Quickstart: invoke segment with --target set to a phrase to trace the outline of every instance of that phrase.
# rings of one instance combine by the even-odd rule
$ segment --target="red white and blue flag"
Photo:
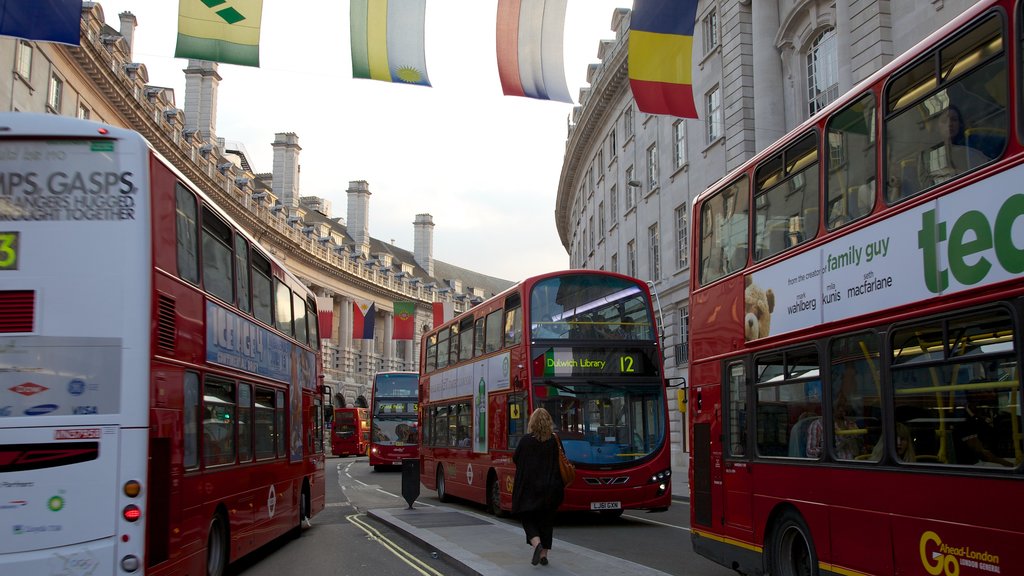
[[[353,339],[374,339],[374,323],[376,312],[375,304],[371,301],[353,300]]]
[[[564,75],[563,46],[564,24],[567,0],[499,0],[497,9],[496,46],[499,76],[504,94],[508,96],[521,96],[538,99],[572,103]]]

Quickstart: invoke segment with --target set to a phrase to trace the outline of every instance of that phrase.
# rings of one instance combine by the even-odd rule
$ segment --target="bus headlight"
[[[649,480],[649,483],[665,483],[670,479],[671,475],[671,469],[667,469],[654,474],[653,474]]]

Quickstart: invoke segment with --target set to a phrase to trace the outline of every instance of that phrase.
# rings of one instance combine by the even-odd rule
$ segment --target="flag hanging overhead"
[[[351,50],[353,77],[426,86],[431,86],[427,73],[424,48],[425,0],[350,0]]]
[[[692,88],[692,48],[697,4],[698,0],[634,0],[630,24],[628,52],[628,73],[634,98],[640,111],[651,114],[664,114],[687,118],[698,118]]]
[[[37,41],[55,42],[74,45],[80,45],[80,27],[82,7],[82,0],[0,0],[0,35],[12,36]]]
[[[233,0],[229,3],[225,0],[179,0],[178,31],[175,58],[189,58],[255,67],[259,67],[259,47],[262,5],[262,0]]]
[[[415,302],[394,302],[394,318],[392,336],[392,340],[413,340],[415,331]]]
[[[319,335],[320,339],[331,339],[333,336],[333,325],[334,301],[332,297],[324,297],[316,296]]]
[[[573,103],[565,81],[563,55],[563,41],[566,0],[499,0],[497,12],[496,46],[499,75],[504,95],[519,96]]]
[[[454,318],[454,312],[452,302],[435,302],[432,304],[433,308],[433,327],[435,328]]]
[[[376,312],[375,305],[372,301],[353,300],[353,339],[374,339],[374,323]]]

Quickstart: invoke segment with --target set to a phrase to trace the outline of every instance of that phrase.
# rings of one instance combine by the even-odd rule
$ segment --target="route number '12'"
[[[624,355],[620,357],[620,373],[632,373],[636,371],[635,364],[635,358],[632,356]]]
[[[19,232],[0,232],[0,270],[13,270],[17,269],[18,263],[17,256]]]

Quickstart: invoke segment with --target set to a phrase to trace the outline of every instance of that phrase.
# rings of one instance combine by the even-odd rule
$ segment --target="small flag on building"
[[[178,30],[175,57],[188,58],[255,67],[259,67],[259,47],[262,5],[262,0],[233,0],[229,3],[223,0],[179,0]]]
[[[698,118],[692,88],[692,46],[698,0],[634,0],[630,23],[628,54],[628,74],[634,98],[640,111],[649,114],[663,114],[686,118]]]
[[[29,40],[79,45],[82,7],[82,0],[0,0],[0,35],[13,36]]]
[[[508,96],[523,96],[531,98],[572,103],[564,75],[563,48],[564,24],[567,0],[499,0],[497,12],[496,47],[499,76],[504,94]]]
[[[425,13],[425,0],[350,0],[350,34],[353,77],[417,85],[431,86],[426,69],[424,41]]]
[[[415,332],[415,302],[394,302],[394,318],[392,336],[392,340],[413,340]]]
[[[329,297],[321,297],[316,297],[319,335],[320,339],[331,339],[333,335],[333,324],[334,302],[333,298]]]
[[[374,339],[374,324],[376,311],[374,302],[369,301],[353,300],[353,339]]]
[[[435,328],[454,318],[453,310],[453,306],[451,302],[433,302],[433,327]]]

